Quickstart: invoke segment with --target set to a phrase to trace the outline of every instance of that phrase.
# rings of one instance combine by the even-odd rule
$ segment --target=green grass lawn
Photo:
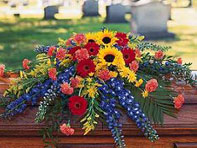
[[[108,27],[109,29],[126,32],[130,32],[130,27],[129,23],[121,24],[103,24],[103,18],[87,18],[80,20],[55,20],[49,21],[34,19],[24,19],[4,20],[0,20],[0,63],[4,63],[8,67],[12,69],[21,67],[21,62],[24,58],[33,59],[35,56],[35,52],[32,50],[38,45],[51,45],[56,44],[58,37],[66,39],[74,32],[78,33],[83,32],[87,32],[98,31],[104,26]],[[172,40],[165,40],[157,42],[162,45],[166,45],[174,47],[168,53],[177,56],[182,56],[184,61],[189,62],[194,62],[192,69],[197,69],[197,27],[177,26],[175,27],[169,27],[169,31],[176,33],[176,38]]]

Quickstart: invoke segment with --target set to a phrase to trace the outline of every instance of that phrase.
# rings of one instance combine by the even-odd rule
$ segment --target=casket
[[[122,117],[123,128],[123,132],[125,136],[125,140],[128,148],[197,148],[197,88],[186,85],[182,85],[180,86],[174,85],[173,88],[179,91],[183,91],[185,98],[185,103],[183,107],[180,111],[177,117],[178,118],[166,117],[163,126],[153,125],[158,132],[160,136],[159,140],[153,143],[146,139],[134,123],[125,116]],[[23,114],[18,115],[10,120],[0,120],[0,148],[43,148],[44,146],[42,139],[42,135],[38,132],[46,125],[44,123],[40,124],[36,124],[34,120],[36,113],[38,107],[34,106],[35,107],[29,106]],[[78,122],[73,119],[72,127],[75,128],[75,134],[71,136],[60,135],[60,136],[57,148],[114,148],[116,147],[111,136],[111,132],[107,129],[106,125],[100,124],[97,126],[96,130],[85,136],[83,134],[84,131],[79,127],[81,127]],[[2,94],[9,84],[9,81],[6,79],[0,79],[0,93]],[[4,112],[1,109],[0,112]]]

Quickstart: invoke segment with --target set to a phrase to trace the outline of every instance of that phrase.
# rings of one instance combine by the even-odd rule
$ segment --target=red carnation
[[[117,42],[119,46],[126,46],[129,40],[128,39],[126,34],[124,33],[118,32],[115,37],[119,39],[115,42]]]
[[[77,96],[73,96],[69,98],[69,108],[72,114],[75,115],[79,115],[79,116],[84,114],[86,111],[87,107],[87,103],[86,99],[82,98],[84,97]]]
[[[95,65],[92,60],[88,59],[84,60],[83,60],[78,63],[77,68],[77,72],[81,77],[85,77],[88,76],[89,73],[94,72],[95,72]]]
[[[65,57],[66,52],[65,49],[61,48],[57,51],[56,56],[56,58],[59,60],[63,60]]]
[[[80,45],[81,44],[86,41],[86,38],[84,34],[77,34],[74,36],[74,41],[75,39],[76,43]]]
[[[85,46],[86,50],[87,49],[90,56],[93,55],[93,56],[98,54],[99,50],[99,45],[94,42],[88,42]]]
[[[23,63],[23,68],[27,70],[29,70],[31,68],[27,65],[31,62],[27,59],[24,59],[22,63]]]
[[[56,68],[52,68],[48,70],[49,79],[50,78],[53,80],[57,80],[56,74],[57,74]]]
[[[47,54],[49,57],[53,56],[53,53],[56,48],[55,46],[51,46],[48,51]]]
[[[125,48],[122,50],[121,51],[123,55],[123,59],[124,57],[125,62],[127,65],[133,61],[135,60],[135,51],[131,49],[127,48]]]
[[[68,53],[69,54],[73,55],[72,56],[72,59],[75,61],[76,60],[75,53],[77,50],[81,49],[81,47],[77,46],[72,48],[71,48]]]

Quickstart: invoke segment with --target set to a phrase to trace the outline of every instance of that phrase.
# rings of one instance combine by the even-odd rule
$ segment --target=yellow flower
[[[142,94],[142,95],[144,98],[148,97],[148,91],[144,91]]]
[[[100,49],[98,55],[98,60],[101,64],[102,67],[102,65],[106,65],[108,66],[113,65],[119,67],[123,67],[125,64],[122,53],[117,49],[113,47],[109,48],[111,47],[107,47],[103,49]]]
[[[92,81],[92,78],[89,77],[85,80],[89,83],[93,82]]]
[[[136,73],[135,75],[134,71],[130,71],[128,77],[129,82],[132,82],[132,84],[135,80],[136,82]]]
[[[138,87],[140,87],[143,83],[143,79],[139,79],[138,82],[137,80],[135,86]]]
[[[85,33],[86,41],[87,42],[96,42],[97,41],[97,37],[96,33],[87,33],[86,35]]]
[[[110,71],[109,73],[111,77],[117,77],[118,73],[113,71]]]
[[[115,36],[115,32],[112,32],[106,29],[103,31],[101,31],[97,33],[97,43],[101,45],[108,46],[113,46],[115,43],[117,39]]]
[[[91,98],[95,98],[95,96],[98,92],[97,93],[97,88],[94,86],[90,86],[88,90],[87,91],[89,97]]]

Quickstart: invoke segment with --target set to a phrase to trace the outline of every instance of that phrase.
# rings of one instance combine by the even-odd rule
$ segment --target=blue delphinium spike
[[[136,122],[138,128],[139,128],[143,131],[145,136],[147,137],[152,141],[154,141],[158,139],[158,137],[157,133],[152,127],[150,123],[150,122],[141,109],[139,103],[136,102],[130,91],[124,88],[124,82],[115,78],[111,78],[107,84],[114,90],[117,95],[120,105],[125,109],[126,109],[128,115],[132,120]]]
[[[106,121],[108,125],[108,127],[111,131],[116,144],[119,148],[125,148],[124,136],[122,136],[122,125],[119,121],[120,117],[120,113],[119,112],[116,108],[116,106],[117,100],[113,97],[114,93],[114,92],[107,87],[107,85],[102,85],[99,89],[101,93],[101,103],[100,105],[102,109],[105,113],[104,116],[105,114]],[[108,96],[109,94],[110,96],[110,97]]]

